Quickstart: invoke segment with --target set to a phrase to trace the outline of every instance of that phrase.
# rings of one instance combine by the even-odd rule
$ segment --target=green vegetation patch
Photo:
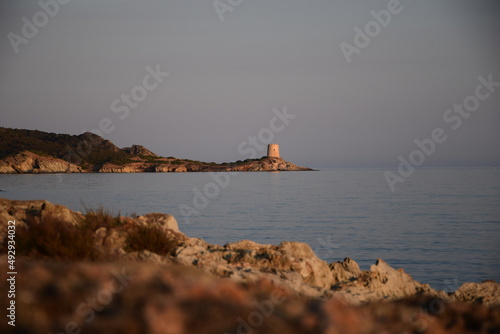
[[[84,157],[84,161],[90,164],[94,165],[98,165],[106,163],[111,163],[117,165],[124,165],[133,161],[130,159],[132,156],[122,151],[100,150],[102,151],[94,151]]]

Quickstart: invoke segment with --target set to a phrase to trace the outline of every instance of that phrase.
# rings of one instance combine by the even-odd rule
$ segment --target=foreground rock
[[[221,246],[209,244],[198,238],[190,238],[180,233],[174,216],[156,213],[135,217],[112,217],[100,211],[84,214],[44,201],[15,201],[0,199],[0,238],[6,240],[7,222],[14,219],[17,224],[16,238],[17,252],[17,329],[24,333],[73,332],[80,328],[82,332],[235,333],[393,333],[466,333],[470,330],[482,333],[493,333],[500,330],[500,286],[497,282],[467,283],[449,295],[414,280],[401,269],[396,270],[380,259],[368,271],[364,271],[351,259],[329,264],[318,258],[306,243],[284,242],[278,245],[265,245],[246,240]],[[1,259],[0,275],[2,290],[7,291],[6,256]],[[3,297],[1,306],[7,308],[7,299]],[[29,234],[29,230],[38,231],[36,235]],[[7,250],[3,241],[3,254]],[[0,327],[3,333],[8,327]]]
[[[63,221],[68,224],[75,225],[85,217],[79,212],[75,212],[62,205],[53,204],[45,200],[20,201],[4,199],[0,198],[0,218],[1,222],[0,227],[0,237],[3,241],[7,227],[7,221],[14,220],[16,221],[16,226],[26,227],[29,220],[34,218],[43,219],[47,217],[51,217]]]
[[[448,300],[449,298],[446,293],[432,289],[428,284],[422,284],[416,281],[402,269],[395,269],[391,267],[382,259],[378,259],[375,264],[371,266],[370,271],[355,272],[348,280],[341,280],[331,288],[335,291],[335,295],[344,299],[352,303],[361,303],[376,300],[395,300],[410,296],[420,295],[424,294],[430,296]],[[349,262],[355,262],[349,259]],[[342,274],[342,269],[339,273]]]
[[[270,280],[260,279],[250,284],[241,284],[229,279],[220,279],[189,267],[172,264],[152,264],[132,262],[97,263],[33,262],[20,258],[18,262],[16,309],[16,328],[9,326],[5,320],[0,322],[0,331],[4,333],[15,332],[31,334],[42,333],[120,333],[223,334],[227,333],[294,334],[305,333],[324,334],[367,333],[496,333],[500,330],[500,309],[457,302],[448,302],[423,296],[413,297],[393,302],[380,302],[359,306],[351,305],[337,299],[322,300],[299,297],[291,290],[277,286]],[[6,256],[0,256],[0,278],[2,291],[6,291]],[[0,307],[5,311],[8,306],[8,298],[1,298]]]
[[[45,200],[31,201],[14,201],[0,198],[0,238],[5,238],[7,230],[6,221],[16,220],[18,228],[30,228],[45,224],[69,225],[82,230],[82,226],[90,234],[91,242],[100,253],[100,258],[117,260],[142,259],[149,262],[166,263],[177,263],[184,266],[194,268],[217,277],[228,278],[238,282],[250,283],[260,279],[267,279],[302,296],[317,298],[340,298],[352,304],[359,304],[381,300],[394,300],[423,294],[440,299],[483,303],[489,305],[500,305],[500,285],[492,281],[481,283],[467,283],[455,292],[449,295],[442,291],[436,291],[427,284],[422,284],[416,281],[402,269],[395,269],[379,258],[369,271],[362,271],[354,260],[347,258],[339,262],[328,264],[316,256],[308,244],[297,242],[283,242],[278,245],[265,245],[246,240],[221,246],[209,244],[199,238],[190,238],[179,232],[177,221],[170,214],[152,213],[137,217],[112,217],[101,212],[84,215],[60,205],[55,205]],[[164,236],[163,242],[170,247],[164,252],[154,249],[151,241],[146,241],[144,248],[137,249],[129,242],[131,233],[136,232],[139,227],[156,228],[155,232],[151,237]],[[51,240],[51,244],[57,244],[58,240]]]
[[[472,302],[489,305],[500,305],[500,293],[499,284],[494,281],[485,281],[481,283],[465,283],[457,290],[451,294],[451,298],[454,300],[466,302]]]

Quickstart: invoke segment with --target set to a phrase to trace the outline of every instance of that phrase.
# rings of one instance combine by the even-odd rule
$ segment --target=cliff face
[[[76,165],[63,160],[51,157],[44,157],[28,151],[24,151],[12,157],[8,157],[0,160],[0,173],[10,174],[23,173],[78,173],[83,172],[82,168]]]
[[[221,246],[209,244],[200,239],[188,237],[180,232],[173,216],[157,213],[136,217],[112,217],[102,213],[83,214],[45,201],[13,201],[0,199],[0,240],[4,239],[2,253],[6,252],[7,221],[16,221],[17,283],[21,288],[17,300],[17,327],[25,333],[63,332],[69,328],[85,332],[170,333],[380,333],[468,333],[472,330],[479,333],[494,333],[500,330],[500,286],[497,282],[467,283],[450,295],[415,281],[401,269],[396,270],[380,259],[368,271],[364,271],[351,259],[329,264],[318,258],[306,243],[284,242],[278,245],[265,245],[246,240]],[[6,291],[7,255],[0,255],[0,286]],[[8,307],[6,298],[1,298],[0,305],[4,310]],[[0,325],[1,332],[9,332],[4,320]]]

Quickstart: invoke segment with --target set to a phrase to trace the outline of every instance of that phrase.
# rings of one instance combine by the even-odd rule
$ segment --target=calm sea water
[[[398,184],[396,192],[392,193],[387,186],[381,169],[340,169],[311,172],[243,173],[230,177],[228,185],[224,188],[216,185],[210,173],[74,174],[52,175],[0,175],[0,197],[12,199],[46,199],[54,203],[66,205],[72,209],[84,211],[84,207],[96,208],[101,205],[114,212],[124,214],[158,212],[173,214],[178,220],[180,229],[189,236],[202,238],[211,243],[222,244],[248,239],[261,243],[278,244],[284,240],[307,242],[323,260],[334,262],[350,256],[365,270],[380,257],[394,267],[401,267],[419,281],[447,291],[455,290],[461,283],[489,279],[500,281],[500,168],[430,168],[417,170],[404,184]],[[180,204],[198,211],[185,219],[179,208]]]

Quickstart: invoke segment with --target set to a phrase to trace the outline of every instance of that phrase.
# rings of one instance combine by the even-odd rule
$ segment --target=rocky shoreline
[[[220,163],[200,161],[159,156],[141,145],[132,145],[131,147],[119,148],[111,142],[95,134],[88,132],[79,135],[57,134],[34,130],[13,129],[0,127],[0,174],[35,174],[58,173],[133,173],[156,172],[162,173],[169,172],[244,172],[267,171],[309,171],[313,169],[298,166],[279,157],[271,157],[265,156],[258,159],[246,159],[242,161]]]
[[[282,171],[312,171],[313,169],[304,167],[300,167],[281,158],[269,157],[230,164],[213,164],[185,161],[177,159],[171,159],[159,157],[153,162],[149,162],[144,159],[137,158],[135,162],[131,162],[120,165],[111,163],[105,163],[98,165],[94,165],[85,169],[80,166],[58,158],[42,156],[29,151],[24,151],[16,155],[0,160],[0,174],[39,174],[62,173],[138,173],[153,172],[157,173],[176,172],[239,172]]]
[[[83,214],[46,201],[14,201],[0,198],[0,237],[3,241],[1,268],[2,290],[6,285],[7,264],[5,250],[8,221],[16,221],[18,307],[17,328],[25,333],[60,332],[79,329],[83,332],[222,333],[397,333],[494,333],[500,331],[500,285],[493,281],[463,284],[454,292],[446,293],[416,281],[402,269],[394,269],[380,258],[366,271],[361,270],[355,261],[349,258],[329,264],[318,258],[306,243],[284,241],[278,245],[263,245],[247,240],[221,245],[209,244],[198,238],[191,238],[180,232],[175,217],[165,214],[153,213],[137,217],[114,217],[100,211]],[[0,329],[5,333],[9,328],[2,322]],[[95,295],[93,306],[86,300]],[[2,298],[2,307],[7,307],[7,302]]]

